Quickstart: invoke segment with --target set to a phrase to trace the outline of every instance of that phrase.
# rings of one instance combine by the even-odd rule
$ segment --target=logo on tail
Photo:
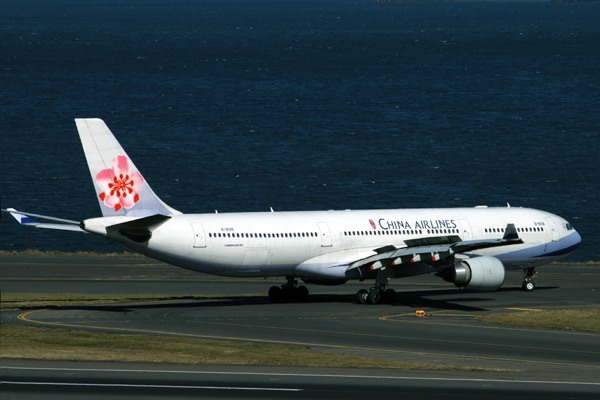
[[[115,212],[123,208],[127,209],[132,208],[139,200],[139,196],[138,192],[143,188],[144,181],[139,172],[131,173],[129,159],[124,156],[117,156],[113,161],[113,168],[103,170],[96,175],[96,181],[102,190],[99,197],[107,207],[114,207]]]

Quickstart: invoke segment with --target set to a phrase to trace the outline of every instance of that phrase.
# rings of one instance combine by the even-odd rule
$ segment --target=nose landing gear
[[[535,290],[535,284],[533,281],[534,277],[537,273],[537,272],[536,268],[530,268],[522,270],[524,271],[524,280],[522,283],[522,290],[525,291],[529,292]]]
[[[306,302],[308,298],[309,293],[308,289],[304,286],[298,286],[298,282],[292,277],[286,277],[288,282],[280,287],[276,286],[273,286],[269,289],[268,296],[271,302],[277,302],[281,301],[287,303],[295,301],[302,302]]]

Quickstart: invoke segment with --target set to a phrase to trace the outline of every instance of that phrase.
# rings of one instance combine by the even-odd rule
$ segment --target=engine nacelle
[[[497,258],[491,257],[478,257],[466,259],[461,261],[460,265],[442,271],[436,275],[441,277],[446,281],[454,283],[457,287],[481,291],[493,291],[498,289],[503,283],[505,279],[505,270],[503,265]]]

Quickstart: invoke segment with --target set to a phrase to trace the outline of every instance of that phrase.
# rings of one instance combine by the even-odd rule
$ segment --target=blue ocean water
[[[495,206],[534,207],[566,217],[582,235],[583,243],[569,259],[575,261],[598,260],[598,231],[600,131],[600,3],[552,3],[545,1],[377,2],[370,0],[208,0],[87,0],[34,0],[17,2],[0,0],[0,157],[3,167],[0,189],[2,206],[77,220],[101,215],[73,119],[83,117],[104,118],[155,192],[172,207],[184,212],[288,211],[297,210]],[[4,213],[0,222],[0,250],[8,250],[121,251],[119,247],[90,235],[21,228]]]

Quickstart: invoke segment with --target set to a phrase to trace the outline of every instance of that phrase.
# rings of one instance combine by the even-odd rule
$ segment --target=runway
[[[182,366],[161,366],[97,363],[58,363],[51,369],[44,368],[42,363],[30,362],[28,367],[4,368],[2,398],[24,400],[37,399],[41,397],[45,399],[114,398],[124,399],[159,398],[197,399],[201,398],[238,399],[276,399],[280,398],[309,399],[353,399],[362,400],[366,398],[417,398],[421,400],[455,399],[460,400],[477,397],[515,399],[596,399],[600,388],[598,384],[563,383],[543,381],[527,381],[493,380],[482,378],[466,378],[458,379],[446,376],[422,376],[407,371],[401,375],[397,372],[352,370],[326,369],[315,369],[254,367],[251,373],[235,367],[186,368]]]
[[[197,300],[177,300],[93,306],[76,306],[2,313],[4,322],[37,326],[95,330],[117,333],[139,333],[197,338],[285,344],[310,347],[317,350],[377,358],[459,365],[501,367],[521,372],[484,373],[484,379],[507,380],[600,383],[600,334],[490,325],[474,321],[475,316],[501,312],[517,312],[525,310],[600,308],[600,267],[552,266],[540,268],[535,292],[527,293],[520,289],[521,271],[509,271],[503,288],[491,293],[462,291],[434,276],[423,276],[394,281],[392,287],[399,293],[397,305],[360,305],[354,300],[357,289],[370,286],[370,282],[359,282],[333,287],[308,285],[311,292],[308,303],[271,304],[265,296],[268,288],[285,280],[243,279],[215,277],[188,271],[143,258],[86,258],[6,256],[0,258],[0,276],[3,293],[92,293],[181,295],[208,296]],[[481,378],[481,373],[411,372],[412,376],[446,376],[450,379]],[[420,308],[432,316],[417,318],[414,312]],[[600,385],[591,390],[598,394]]]

